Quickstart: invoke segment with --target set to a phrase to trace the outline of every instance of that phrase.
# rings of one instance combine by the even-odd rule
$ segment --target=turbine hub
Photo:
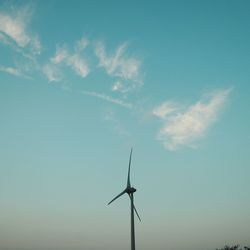
[[[128,187],[126,190],[127,193],[130,194],[136,192],[136,189],[133,187]]]

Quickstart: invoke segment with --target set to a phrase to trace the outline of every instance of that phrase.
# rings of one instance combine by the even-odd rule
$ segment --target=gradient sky
[[[130,148],[134,148],[131,180],[137,189],[135,196],[136,206],[143,222],[136,221],[137,250],[206,250],[221,247],[225,244],[235,244],[250,245],[250,157],[250,1],[239,0],[231,1],[86,1],[0,1],[0,200],[0,249],[40,249],[124,250],[130,248],[129,219],[129,198],[124,196],[108,207],[107,204],[115,195],[122,191],[126,183],[127,168]]]

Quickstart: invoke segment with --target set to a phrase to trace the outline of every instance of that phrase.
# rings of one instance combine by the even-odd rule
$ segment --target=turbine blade
[[[135,207],[136,206],[132,206],[134,207],[134,211],[135,211],[138,218],[141,223],[141,219]]]
[[[119,194],[113,199],[108,203],[108,205],[114,201],[121,196],[126,193],[126,190],[123,191]]]
[[[131,162],[132,152],[133,148],[131,148],[130,156],[129,161],[128,173],[127,182],[127,187],[131,187],[130,180],[130,170]]]
[[[133,208],[140,222],[141,222],[141,219],[138,213],[134,204],[134,201],[133,203]],[[132,200],[132,199],[130,195],[129,195],[131,202]]]

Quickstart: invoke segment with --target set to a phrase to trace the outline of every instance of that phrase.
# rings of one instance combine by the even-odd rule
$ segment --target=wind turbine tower
[[[132,149],[131,149],[129,161],[128,172],[127,181],[127,185],[125,189],[113,199],[108,203],[108,205],[117,199],[124,194],[127,193],[130,199],[130,201],[131,209],[130,207],[131,213],[131,250],[135,250],[135,233],[134,216],[134,210],[139,220],[141,221],[140,217],[134,205],[134,194],[136,191],[136,189],[135,188],[131,186],[130,177],[130,170],[132,153]]]

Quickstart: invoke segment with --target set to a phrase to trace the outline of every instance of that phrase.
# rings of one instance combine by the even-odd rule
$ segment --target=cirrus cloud
[[[135,88],[141,87],[143,84],[140,74],[141,61],[137,58],[127,56],[126,52],[128,45],[127,41],[123,43],[112,53],[107,53],[105,46],[102,42],[97,42],[95,50],[96,55],[99,60],[99,67],[104,68],[107,74],[112,77],[120,79],[114,83],[112,87],[112,91],[117,91],[125,93]],[[117,82],[119,82],[119,87],[117,87]]]
[[[37,35],[32,33],[28,31],[28,26],[31,14],[31,10],[27,7],[23,7],[23,8],[15,10],[16,11],[12,13],[0,12],[0,41],[5,44],[11,46],[16,49],[17,52],[23,52],[28,53],[27,52],[33,55],[40,54],[42,47],[41,43]]]
[[[43,72],[47,78],[49,82],[57,81],[61,81],[63,78],[63,73],[62,68],[63,66],[67,66],[71,68],[76,74],[83,78],[84,78],[89,74],[90,70],[88,63],[84,57],[83,59],[82,52],[86,47],[87,47],[88,43],[87,39],[83,38],[81,40],[77,41],[76,40],[74,52],[72,53],[70,52],[66,46],[57,46],[56,52],[54,56],[50,58],[50,61],[46,64],[45,64],[43,68]]]
[[[159,118],[163,123],[163,125],[160,130],[158,134],[157,139],[161,141],[168,150],[175,150],[183,146],[195,147],[197,140],[203,137],[211,126],[217,119],[222,108],[227,99],[231,89],[215,91],[206,95],[206,96],[194,104],[187,107],[182,106],[171,102],[166,102],[157,107],[153,111],[153,115]]]
[[[0,66],[0,71],[16,76],[28,78],[30,78],[24,74],[20,68],[14,67],[8,67],[1,65]]]

